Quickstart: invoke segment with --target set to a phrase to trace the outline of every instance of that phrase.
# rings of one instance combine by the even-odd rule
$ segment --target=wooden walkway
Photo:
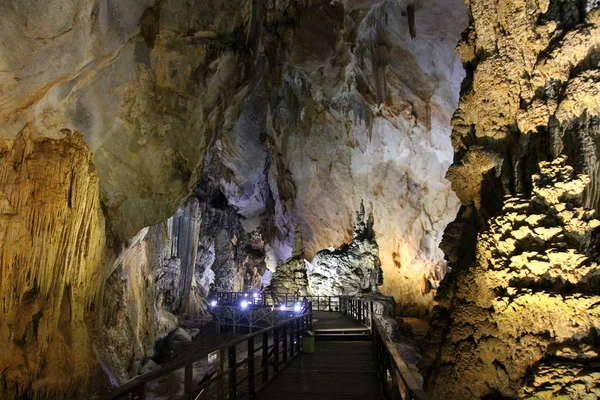
[[[317,311],[313,311],[313,328],[315,331],[322,330],[343,330],[352,329],[365,330],[364,326],[347,315],[337,312]]]
[[[261,400],[306,400],[310,399],[345,400],[371,400],[382,399],[376,378],[376,366],[371,342],[365,341],[320,341],[316,343],[314,353],[304,353],[288,365],[277,378],[257,394],[256,399]]]

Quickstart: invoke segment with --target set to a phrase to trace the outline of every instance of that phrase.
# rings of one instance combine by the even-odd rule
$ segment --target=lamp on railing
[[[294,306],[294,311],[296,312],[300,312],[302,309],[302,305],[300,303],[296,303]]]
[[[246,309],[248,306],[248,302],[244,300],[240,303],[240,307],[243,309]]]
[[[284,305],[283,303],[280,307],[281,312],[282,311],[285,311],[286,309],[285,303]]]
[[[217,306],[218,303],[216,299],[214,299],[210,301],[210,306],[213,307]]]

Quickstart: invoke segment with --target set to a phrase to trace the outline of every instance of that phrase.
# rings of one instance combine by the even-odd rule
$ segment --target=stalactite
[[[415,12],[414,5],[410,4],[407,7],[407,11],[408,25],[411,38],[416,38],[415,21],[414,14]]]
[[[99,264],[104,244],[104,220],[100,209],[98,179],[91,161],[91,154],[79,135],[70,133],[62,140],[35,140],[30,137],[27,128],[17,140],[0,142],[0,187],[2,210],[0,214],[0,282],[0,341],[3,345],[0,354],[0,379],[3,383],[5,395],[49,396],[53,393],[71,393],[83,389],[94,362],[86,326],[86,315],[99,296],[104,276]]]

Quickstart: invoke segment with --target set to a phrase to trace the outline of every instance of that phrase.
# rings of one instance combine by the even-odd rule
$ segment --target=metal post
[[[286,364],[288,360],[288,326],[289,322],[286,322],[283,326],[283,363]]]
[[[268,337],[269,333],[264,331],[262,341],[262,364],[263,362],[262,380],[263,384],[267,383],[269,378],[269,371],[268,348]]]
[[[254,336],[248,339],[248,379],[248,390],[250,396],[254,396],[255,392],[255,365],[254,342]]]
[[[362,323],[362,303],[359,299],[358,302],[358,313],[357,318],[358,322]]]
[[[185,365],[184,374],[184,394],[188,396],[191,396],[193,387],[193,365],[192,363]]]
[[[276,328],[273,331],[273,347],[274,363],[273,367],[275,375],[279,372],[279,330],[280,329]]]
[[[237,396],[237,369],[236,352],[236,348],[234,344],[233,346],[229,347],[228,351],[229,363],[229,400],[235,400]]]

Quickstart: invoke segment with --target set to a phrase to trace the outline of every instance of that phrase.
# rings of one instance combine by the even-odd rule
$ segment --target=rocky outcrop
[[[364,293],[373,293],[378,292],[378,288],[383,282],[383,274],[379,257],[379,249],[375,238],[374,223],[372,210],[366,218],[363,202],[356,214],[356,220],[354,228],[354,238],[350,244],[343,244],[340,248],[318,252],[310,264],[308,279],[310,293],[314,295],[331,296],[359,296]]]
[[[0,398],[16,398],[20,396],[76,396],[85,391],[87,380],[95,371],[96,365],[90,341],[90,310],[100,306],[100,295],[106,275],[101,263],[104,246],[104,219],[100,206],[98,176],[92,161],[92,155],[78,133],[63,132],[64,138],[59,140],[33,138],[30,130],[26,129],[14,140],[0,141],[0,285],[0,380],[2,384]]]
[[[294,246],[292,256],[287,262],[277,267],[271,278],[270,285],[267,289],[276,297],[285,294],[298,294],[304,296],[308,295],[308,283],[306,267],[307,262],[304,257],[304,247],[301,230],[297,226],[295,233]]]
[[[490,228],[478,235],[475,261],[470,268],[450,276],[439,299],[442,309],[437,310],[435,324],[430,332],[433,337],[430,349],[434,360],[428,386],[435,398],[448,399],[481,398],[494,394],[512,398],[552,398],[559,395],[574,398],[596,398],[600,393],[596,360],[600,354],[596,338],[600,323],[599,295],[600,269],[597,248],[600,223],[592,210],[581,207],[584,191],[590,179],[583,175],[575,175],[573,168],[565,164],[565,156],[540,164],[540,174],[534,175],[531,200],[520,196],[507,196],[500,214],[489,221]],[[572,371],[565,376],[559,372],[566,369]]]
[[[598,348],[595,337],[598,328],[597,291],[597,256],[594,244],[596,223],[592,211],[580,205],[597,208],[597,176],[593,166],[598,148],[593,139],[600,110],[596,103],[597,67],[594,61],[600,33],[600,11],[590,2],[552,1],[535,4],[524,2],[470,1],[472,22],[457,49],[469,73],[464,83],[460,105],[454,117],[452,137],[456,160],[447,173],[452,186],[463,205],[456,221],[449,226],[442,245],[452,264],[452,271],[443,283],[439,298],[440,305],[431,321],[428,389],[437,398],[481,398],[495,396],[530,398],[545,398],[564,395],[573,398],[596,398]]]

